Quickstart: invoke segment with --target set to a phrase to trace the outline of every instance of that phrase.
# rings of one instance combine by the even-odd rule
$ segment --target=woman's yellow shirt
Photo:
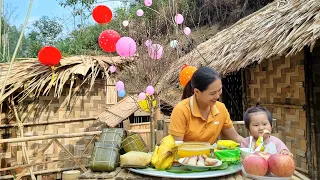
[[[195,97],[191,95],[191,97],[181,101],[177,104],[173,110],[171,115],[169,128],[168,133],[174,136],[183,137],[185,141],[195,141],[208,142],[212,144],[216,141],[220,133],[223,128],[227,129],[233,127],[232,121],[231,121],[229,113],[227,109],[223,103],[217,101],[216,104],[211,107],[211,112],[206,120],[201,115]]]

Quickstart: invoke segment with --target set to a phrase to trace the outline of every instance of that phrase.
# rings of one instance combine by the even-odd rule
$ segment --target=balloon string
[[[54,82],[55,76],[54,71],[55,67],[53,66],[51,66],[52,72],[51,84],[55,83]]]

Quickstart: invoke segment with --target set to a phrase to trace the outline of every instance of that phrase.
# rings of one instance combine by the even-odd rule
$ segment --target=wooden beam
[[[98,119],[94,117],[90,117],[88,118],[82,118],[72,119],[58,120],[45,122],[41,122],[37,123],[31,122],[23,123],[22,125],[26,127],[29,126],[34,126],[43,125],[54,124],[70,122],[87,121],[92,120],[96,120]],[[0,124],[0,129],[3,128],[15,127],[19,125],[16,123],[14,124]]]
[[[64,150],[72,159],[76,164],[77,166],[77,163],[83,172],[85,172],[88,170],[79,162],[81,161],[77,161],[73,155],[71,155],[73,154],[69,152],[60,142],[60,140],[59,142],[56,138],[54,141],[58,144],[58,146]]]
[[[49,139],[68,138],[79,137],[86,136],[90,136],[99,135],[103,132],[101,131],[91,131],[93,132],[88,132],[74,133],[66,134],[48,135],[34,136],[30,137],[16,138],[4,139],[0,139],[0,144],[5,143],[25,142],[30,141],[44,140]]]
[[[70,158],[66,158],[62,159],[59,159],[47,161],[43,161],[32,164],[24,165],[19,165],[11,167],[2,168],[1,167],[0,172],[4,171],[8,171],[13,170],[19,168],[27,168],[32,166],[45,164],[59,162],[68,161],[72,159]],[[75,156],[75,158],[79,159],[79,158],[83,159],[84,158],[91,158],[91,155],[87,156],[89,155],[85,156]]]
[[[68,167],[70,168],[59,168],[51,170],[46,170],[34,172],[35,175],[48,174],[52,173],[61,172],[65,171],[70,170],[80,169],[80,167],[78,166],[74,168]],[[12,175],[6,175],[4,176],[0,176],[0,180],[9,179],[14,179],[14,176]],[[29,176],[30,174],[28,173],[26,174],[22,175],[24,176]],[[86,166],[84,167],[90,167],[88,166],[90,165]]]
[[[44,153],[50,146],[54,141],[56,139],[53,139],[41,150],[30,164],[34,164],[36,163],[38,159],[42,158]],[[21,173],[19,173],[16,179],[17,180],[21,179],[21,177],[23,177],[25,173],[26,173],[28,168],[24,169],[23,170]]]
[[[22,122],[18,115],[18,113],[15,105],[13,100],[12,99],[11,97],[11,104],[13,111],[14,109],[14,113],[17,123],[18,121],[18,127],[20,134],[21,138],[25,137],[24,136],[24,125],[23,127]],[[25,163],[30,164],[30,160],[28,155],[27,152],[26,144],[25,142],[21,142],[22,151],[25,162]],[[36,180],[36,178],[33,172],[33,168],[32,165],[29,169],[29,171],[31,175],[32,180]]]

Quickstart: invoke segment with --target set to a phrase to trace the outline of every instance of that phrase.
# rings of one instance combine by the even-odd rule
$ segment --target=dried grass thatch
[[[272,57],[283,56],[291,56],[302,50],[306,46],[310,46],[312,50],[317,40],[320,36],[320,0],[277,0],[254,13],[240,20],[230,27],[221,31],[207,41],[199,45],[191,52],[172,65],[170,70],[166,75],[163,80],[173,82],[177,80],[180,70],[183,64],[187,64],[197,66],[203,65],[213,67],[222,74],[226,74],[238,70],[247,66],[252,63],[256,62],[260,63],[261,61]]]
[[[107,73],[108,69],[111,64],[118,64],[127,62],[127,60],[123,60],[119,57],[87,56],[75,56],[73,57],[68,57],[61,60],[59,65],[55,68],[54,73],[54,80],[52,84],[52,69],[39,63],[37,59],[28,59],[20,61],[14,63],[6,83],[6,89],[5,93],[0,100],[0,104],[9,96],[14,93],[17,89],[22,88],[22,92],[19,93],[19,100],[22,100],[31,94],[36,97],[40,95],[48,95],[51,89],[54,89],[54,97],[60,97],[61,93],[67,82],[70,82],[72,88],[74,81],[75,75],[82,75],[84,78],[83,83],[86,82],[90,83],[90,89],[94,82],[100,71]],[[9,63],[0,63],[0,84],[2,87],[9,67]]]

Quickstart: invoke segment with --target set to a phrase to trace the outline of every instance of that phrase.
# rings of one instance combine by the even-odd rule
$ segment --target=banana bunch
[[[170,135],[168,135],[162,139],[160,146],[156,146],[153,154],[151,162],[154,167],[158,170],[163,170],[171,168],[172,165],[175,158],[175,155],[178,150],[178,147],[180,146],[176,146],[174,138]]]
[[[219,140],[217,141],[218,149],[222,150],[223,149],[233,149],[239,146],[239,144],[234,141],[230,140]]]

